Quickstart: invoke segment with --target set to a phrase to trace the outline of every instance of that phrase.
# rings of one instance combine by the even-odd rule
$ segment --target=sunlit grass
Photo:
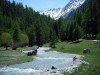
[[[19,48],[16,50],[12,50],[10,47],[9,50],[5,50],[4,48],[0,48],[0,65],[6,65],[17,64],[25,62],[28,62],[32,60],[32,57],[31,56],[27,56],[27,54],[22,53],[22,50],[30,49],[32,48],[26,47],[24,48]]]
[[[64,75],[100,75],[100,42],[96,42],[87,40],[83,40],[83,41],[79,43],[65,42],[59,42],[56,44],[56,48],[51,49],[51,50],[55,50],[61,52],[68,53],[70,53],[82,55],[86,56],[82,59],[84,60],[85,60],[85,61],[90,63],[91,64],[87,65],[82,64],[78,69],[78,70],[71,74],[70,74],[66,72],[65,71]],[[89,53],[83,54],[83,50],[87,48],[91,50],[91,52]],[[44,46],[49,46],[49,44],[47,44]]]

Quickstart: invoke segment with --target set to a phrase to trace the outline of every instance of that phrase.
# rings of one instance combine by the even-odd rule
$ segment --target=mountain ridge
[[[69,2],[64,8],[52,9],[45,11],[38,11],[42,16],[43,14],[49,16],[54,19],[56,20],[60,18],[61,17],[66,18],[70,12],[73,12],[71,11],[75,10],[83,4],[86,0],[70,0]]]

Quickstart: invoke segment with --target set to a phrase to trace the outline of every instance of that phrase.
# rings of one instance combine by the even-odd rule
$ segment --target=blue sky
[[[61,8],[65,6],[70,0],[14,0],[16,2],[21,2],[24,6],[27,5],[29,7],[31,7],[35,10],[46,10],[54,8]],[[12,2],[13,0],[9,0]]]

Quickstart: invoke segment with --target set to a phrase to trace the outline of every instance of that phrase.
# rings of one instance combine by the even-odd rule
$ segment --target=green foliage
[[[36,37],[35,30],[34,26],[31,27],[27,29],[27,33],[29,40],[29,46],[31,46],[35,45],[36,41]]]
[[[71,73],[64,73],[64,75],[96,75],[94,74],[99,75],[100,71],[100,43],[98,42],[96,42],[88,40],[83,40],[83,41],[78,43],[64,42],[59,42],[56,44],[56,48],[54,49],[52,49],[50,50],[54,50],[65,53],[70,53],[82,55],[85,57],[83,58],[82,59],[89,63],[89,65],[83,64],[77,69],[76,70],[75,72]],[[83,54],[83,50],[87,48],[88,48],[92,51],[91,52],[87,54]],[[62,48],[63,46],[63,50]]]
[[[35,44],[39,45],[43,45],[42,44],[50,41],[50,36],[49,38],[50,32],[50,26],[53,24],[54,20],[49,17],[45,16],[46,15],[41,15],[37,12],[35,12],[32,8],[25,6],[25,9],[22,4],[23,3],[15,3],[15,2],[14,0],[11,4],[11,2],[7,0],[0,0],[0,26],[2,30],[7,32],[11,33],[11,34],[13,37],[14,43],[16,43],[20,42],[20,40],[19,36],[20,32],[23,33],[27,33],[29,40],[29,45],[32,46]]]
[[[0,28],[0,48],[1,46],[1,36],[2,32]]]
[[[13,37],[13,42],[16,43],[20,43],[20,38],[24,38],[26,36],[20,36],[19,37],[20,33],[24,33],[28,35],[29,41],[29,46],[32,46],[36,44],[40,46],[41,46],[45,43],[56,40],[66,41],[73,41],[78,39],[87,34],[90,35],[94,36],[98,34],[100,31],[100,17],[99,19],[100,13],[100,5],[98,0],[87,0],[88,3],[82,7],[81,6],[81,10],[77,10],[75,15],[73,19],[71,21],[67,21],[67,22],[62,18],[61,18],[56,21],[50,18],[50,16],[41,15],[37,12],[35,12],[32,8],[25,6],[25,7],[21,4],[23,3],[15,3],[15,1],[11,2],[7,0],[0,0],[0,34],[2,34],[2,32],[9,32]],[[81,34],[85,33],[84,34],[84,35]],[[22,39],[21,40],[22,42]]]
[[[100,13],[99,15],[100,11],[100,7],[99,9],[100,5],[98,0],[87,0],[76,12],[76,14],[73,19],[73,20],[77,20],[76,21],[79,25],[80,27],[81,25],[82,30],[83,28],[84,33],[90,35],[94,35],[98,34],[99,30],[100,31],[99,27],[100,21]]]
[[[6,50],[10,45],[11,47],[13,40],[12,42],[12,38],[10,34],[6,32],[4,32],[3,34],[2,32],[1,39],[1,43],[5,48],[6,46]]]
[[[66,29],[67,25],[66,21],[62,18],[61,17],[58,21],[59,29],[59,39],[60,37],[61,41],[65,41],[66,39]]]
[[[100,34],[97,34],[97,35],[96,39],[99,40],[100,40]]]
[[[51,41],[49,46],[52,48],[56,48],[57,40],[52,40],[54,41]]]
[[[41,25],[42,24],[38,24],[36,27],[36,31],[35,29],[36,33],[36,39],[37,41],[36,40],[37,45],[42,46],[45,41],[43,28]]]
[[[19,25],[16,25],[15,29],[14,27],[13,38],[14,42],[19,42],[20,41],[19,34],[20,33],[19,29]]]
[[[1,34],[0,36],[0,48],[2,43],[1,40]]]
[[[77,23],[73,21],[74,22],[70,22],[67,26],[66,32],[67,40],[69,41],[73,41],[79,39],[81,37],[81,33],[82,33],[81,29]]]
[[[29,42],[28,36],[26,34],[20,33],[19,35],[20,41],[21,43],[25,43],[28,44]]]
[[[0,64],[5,65],[10,65],[23,63],[28,62],[33,60],[33,57],[30,56],[30,57],[23,53],[21,50],[29,50],[33,48],[25,47],[23,48],[19,48],[16,50],[12,50],[10,47],[9,50],[4,51],[6,50],[4,48],[0,48]]]

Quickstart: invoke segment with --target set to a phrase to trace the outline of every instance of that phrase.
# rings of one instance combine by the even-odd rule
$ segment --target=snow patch
[[[63,8],[54,9],[50,9],[46,11],[38,11],[42,16],[43,14],[49,16],[54,19],[56,20],[60,18],[61,17],[68,16],[68,15],[71,11],[75,10],[82,5],[85,1],[86,0],[70,0],[70,2]]]

